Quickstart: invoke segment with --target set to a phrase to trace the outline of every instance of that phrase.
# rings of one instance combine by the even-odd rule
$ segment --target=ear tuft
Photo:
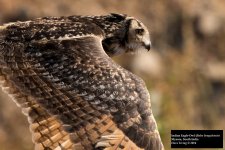
[[[110,13],[110,15],[114,17],[114,18],[119,20],[123,20],[128,16],[125,14],[120,14],[114,13]]]

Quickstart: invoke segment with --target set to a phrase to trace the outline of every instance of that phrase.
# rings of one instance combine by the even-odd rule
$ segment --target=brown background
[[[76,15],[88,15],[107,14],[111,12],[122,13],[135,17],[142,21],[149,28],[153,45],[153,49],[148,53],[142,53],[114,58],[121,65],[142,77],[145,81],[151,95],[152,106],[164,144],[166,149],[170,149],[170,129],[225,129],[225,24],[225,0],[172,0],[168,1],[164,0],[83,0],[69,0],[65,1],[59,0],[0,0],[0,24],[20,20],[27,20],[38,17],[49,16]],[[21,111],[8,96],[0,91],[0,150],[31,150],[33,148],[26,118],[22,115]]]

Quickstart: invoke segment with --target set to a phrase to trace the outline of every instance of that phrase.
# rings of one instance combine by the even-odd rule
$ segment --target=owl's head
[[[104,48],[104,49],[108,55],[113,56],[118,55],[122,53],[125,53],[134,52],[140,49],[143,49],[150,50],[151,46],[150,36],[149,32],[147,28],[143,23],[136,19],[132,17],[127,17],[126,15],[116,14],[111,14],[114,19],[113,21],[115,22],[115,18],[117,18],[116,22],[119,22],[117,28],[115,28],[115,26],[111,29],[109,29],[110,33],[109,36],[104,39],[102,43]]]

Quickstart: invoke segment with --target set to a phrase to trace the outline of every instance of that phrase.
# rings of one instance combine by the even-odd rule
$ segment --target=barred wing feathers
[[[84,37],[61,40],[34,41],[27,44],[16,42],[1,41],[0,46],[0,60],[1,68],[0,72],[2,84],[4,88],[13,98],[29,118],[30,126],[33,136],[33,140],[37,149],[94,149],[98,148],[115,149],[137,149],[141,148],[157,150],[162,148],[161,140],[157,128],[151,109],[149,96],[144,84],[140,79],[113,62],[105,53],[101,44],[101,38],[92,35]]]

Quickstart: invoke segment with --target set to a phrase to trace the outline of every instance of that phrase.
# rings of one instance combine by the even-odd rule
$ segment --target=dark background
[[[64,1],[60,0],[0,0],[0,24],[21,20],[21,21],[44,16],[81,15],[96,15],[107,14],[111,12],[128,14],[137,18],[143,22],[150,30],[153,47],[149,53],[138,53],[135,55],[128,55],[114,58],[119,64],[140,76],[144,79],[151,95],[152,106],[165,147],[165,149],[170,149],[170,135],[171,129],[225,129],[225,24],[225,0],[172,0],[168,1],[164,0],[71,0]],[[2,92],[0,92],[0,150],[31,150],[33,147],[26,117],[22,115],[21,111],[12,100]]]

